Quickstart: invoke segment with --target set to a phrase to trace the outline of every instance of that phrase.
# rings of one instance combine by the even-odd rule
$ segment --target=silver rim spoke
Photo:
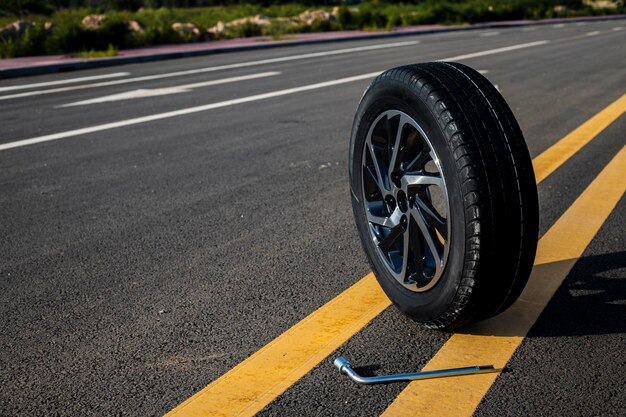
[[[417,210],[412,210],[411,212],[412,216],[415,220],[421,232],[421,235],[426,242],[430,253],[433,258],[435,262],[435,277],[437,277],[440,273],[442,265],[441,266],[442,260],[439,254],[439,251],[435,243],[436,236],[433,237],[434,231],[429,228],[422,214]]]
[[[405,113],[395,110],[390,110],[381,114],[373,123],[368,133],[362,158],[363,188],[365,210],[372,240],[389,273],[409,290],[420,292],[432,288],[443,274],[449,250],[450,225],[448,220],[449,202],[445,181],[442,175],[438,158],[427,136],[418,123]]]
[[[405,164],[404,169],[409,172],[417,168],[421,167],[428,161],[431,156],[429,150],[429,149],[424,148],[411,161]]]
[[[398,279],[405,281],[407,277],[407,270],[409,254],[410,242],[410,233],[408,228],[404,233],[403,246],[402,266],[400,275]]]
[[[381,194],[385,192],[386,191],[384,187],[382,186],[381,182],[381,178],[379,174],[377,169],[375,169],[375,173],[372,172],[370,167],[365,168],[371,176],[375,183]]]
[[[393,144],[393,150],[389,166],[390,174],[396,171],[397,164],[398,160],[398,155],[400,151],[402,140],[404,125],[409,122],[405,115],[401,113]]]
[[[378,157],[375,152],[373,146],[370,141],[368,144],[369,151],[372,159],[376,174],[376,178],[377,184],[381,192],[388,191],[388,190],[383,179],[383,175],[381,172],[381,168],[379,160],[378,162]]]
[[[392,217],[388,217],[378,216],[373,214],[368,210],[366,210],[367,217],[369,222],[375,225],[376,225],[389,228],[394,227],[397,223],[394,224]]]
[[[443,219],[438,215],[434,209],[430,207],[427,203],[420,198],[416,198],[416,203],[421,215],[424,217],[424,221],[438,231],[442,236],[445,240],[447,237],[447,231],[445,219]]]
[[[433,175],[427,174],[423,175],[411,174],[407,174],[402,177],[402,184],[406,183],[407,187],[422,186],[434,185],[442,189],[444,188],[443,180],[440,175]]]

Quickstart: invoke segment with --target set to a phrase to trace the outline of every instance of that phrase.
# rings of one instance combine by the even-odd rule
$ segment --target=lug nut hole
[[[399,190],[396,195],[397,199],[397,204],[400,209],[403,213],[407,212],[408,208],[408,202],[406,194],[401,190]]]

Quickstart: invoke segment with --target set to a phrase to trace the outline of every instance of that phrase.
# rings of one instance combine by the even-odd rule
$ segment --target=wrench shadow
[[[461,329],[456,333],[487,336],[550,337],[596,335],[626,333],[626,251],[583,257],[577,260],[567,260],[539,265],[534,267],[526,289],[518,301],[506,311],[497,316]],[[551,291],[549,282],[550,277],[574,265],[543,310],[541,304],[533,301],[547,291]]]
[[[377,376],[377,375],[376,371],[380,370],[381,366],[378,364],[372,364],[368,365],[361,366],[355,367],[353,367],[353,370],[359,374],[364,377],[372,377]]]

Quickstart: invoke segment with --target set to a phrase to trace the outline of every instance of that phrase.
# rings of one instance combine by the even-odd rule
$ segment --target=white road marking
[[[529,31],[535,31],[536,29],[536,27],[526,27],[522,28],[522,31],[528,32]]]
[[[564,24],[556,24],[551,27],[555,28],[563,28],[564,26]]]
[[[496,32],[498,31],[494,32],[485,32],[478,35],[481,37],[485,37],[496,36],[500,34],[500,32]]]
[[[334,80],[261,94],[188,108],[120,121],[93,126],[85,128],[68,131],[2,144],[0,144],[0,151],[13,148],[70,137],[122,127],[180,116],[249,102],[267,99],[286,95],[328,87],[370,78],[377,76],[381,72],[375,72],[366,74]]]
[[[587,24],[586,22],[579,22],[575,24],[578,26],[583,26]]]
[[[594,31],[586,33],[587,36],[594,36],[600,34],[600,31]]]
[[[550,42],[546,40],[537,41],[528,43],[515,45],[473,53],[462,55],[441,59],[443,61],[456,61],[478,57],[501,53],[504,52],[521,49],[535,46],[544,45]]]
[[[246,62],[210,67],[159,74],[91,84],[45,90],[28,92],[17,94],[4,96],[0,96],[0,100],[4,100],[18,98],[84,89],[109,86],[174,77],[224,70],[249,67],[259,65],[283,62],[306,59],[344,54],[367,51],[416,45],[420,43],[419,41],[404,41],[400,42],[373,45],[319,52],[288,56]]]
[[[615,27],[611,29],[614,31],[618,31],[623,30],[623,27]]]
[[[0,151],[45,142],[97,132],[128,126],[186,115],[261,100],[329,87],[366,79],[370,79],[380,74],[380,71],[349,77],[281,90],[245,97],[188,108],[135,118],[52,134],[0,144]],[[449,61],[477,57],[515,50],[550,43],[547,41],[540,41],[530,43],[494,49],[461,56],[445,58],[442,60]]]
[[[94,76],[81,77],[77,78],[58,80],[38,83],[19,85],[0,87],[0,92],[34,88],[52,86],[66,84],[77,83],[87,81],[91,81],[101,79],[114,78],[123,77],[131,74],[128,72],[117,72],[119,73],[106,74]]]
[[[116,94],[96,98],[57,106],[54,108],[61,108],[103,103],[144,98],[188,92],[191,90],[175,87],[165,87],[167,88],[145,89],[138,89]]]
[[[69,107],[109,102],[143,98],[188,92],[196,88],[204,87],[254,79],[273,76],[282,74],[274,70],[273,72],[268,72],[228,78],[201,82],[164,88],[150,89],[139,89],[131,91],[70,103],[56,107]]]

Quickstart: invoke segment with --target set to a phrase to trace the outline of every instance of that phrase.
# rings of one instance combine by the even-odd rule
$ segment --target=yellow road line
[[[461,333],[454,334],[424,368],[424,370],[444,369],[475,364],[493,364],[498,368],[504,368],[509,360],[556,291],[616,205],[626,190],[626,145],[621,150],[571,206],[539,241],[537,257],[531,277],[524,291],[516,303],[501,315],[475,325]],[[387,417],[425,415],[430,416],[471,416],[481,400],[495,381],[499,373],[412,382],[406,387],[382,415]]]
[[[374,275],[370,273],[354,285],[317,310],[234,368],[168,413],[166,417],[181,416],[250,416],[257,413],[346,341],[389,306],[390,302],[377,283]]]
[[[339,347],[391,304],[376,282],[374,275],[370,273],[362,279],[222,376],[169,412],[165,417],[182,416],[230,415],[249,416],[254,415],[313,368],[327,356]],[[533,162],[538,183],[545,178],[596,136],[623,112],[626,99],[624,95],[536,158]],[[559,152],[551,151],[558,146]],[[538,159],[546,162],[535,163]]]
[[[618,118],[626,111],[626,93],[624,95],[597,114],[570,133],[554,145],[535,158],[533,161],[537,184],[541,182],[578,151]]]

